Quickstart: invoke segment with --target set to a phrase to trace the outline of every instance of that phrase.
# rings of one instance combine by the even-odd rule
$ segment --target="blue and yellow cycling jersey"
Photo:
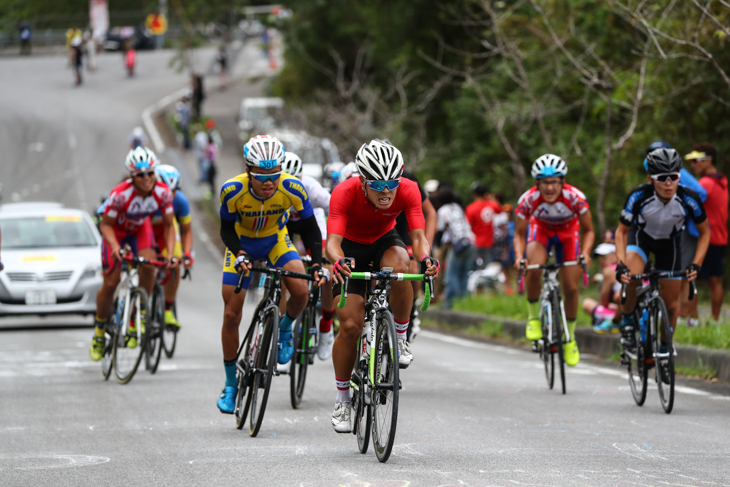
[[[286,225],[289,215],[288,211],[291,206],[297,211],[301,219],[306,219],[313,215],[313,209],[306,191],[300,180],[286,173],[282,173],[276,190],[272,196],[266,199],[260,199],[251,191],[249,178],[247,174],[242,174],[226,181],[221,190],[220,216],[223,220],[236,221],[235,228],[239,237],[260,238],[271,236],[286,230]]]
[[[173,212],[178,223],[182,224],[191,223],[190,205],[187,196],[181,191],[177,189],[174,193],[173,203]],[[151,220],[152,224],[155,225],[162,224],[162,213],[158,210],[153,216]]]

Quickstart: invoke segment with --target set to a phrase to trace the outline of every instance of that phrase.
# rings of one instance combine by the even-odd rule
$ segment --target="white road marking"
[[[158,154],[164,153],[165,147],[163,140],[152,119],[153,115],[162,108],[169,104],[173,101],[182,97],[188,90],[188,88],[182,88],[164,97],[155,103],[144,109],[141,116],[146,130],[152,141]]]

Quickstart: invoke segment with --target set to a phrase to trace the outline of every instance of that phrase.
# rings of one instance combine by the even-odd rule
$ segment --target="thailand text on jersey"
[[[688,219],[692,219],[698,225],[707,219],[703,203],[697,193],[685,187],[679,186],[674,196],[666,203],[662,202],[657,196],[652,184],[644,184],[631,191],[621,213],[620,222],[628,226],[635,225],[638,229],[654,239],[663,239],[672,238],[678,235]]]
[[[104,214],[115,219],[115,228],[128,233],[135,233],[145,221],[159,210],[163,214],[169,214],[173,212],[173,196],[167,185],[161,182],[157,181],[150,195],[145,198],[137,192],[131,180],[126,180],[113,189],[108,200]]]
[[[370,244],[395,227],[396,218],[401,212],[405,212],[410,230],[426,228],[422,209],[421,194],[416,183],[402,177],[391,207],[385,210],[378,209],[367,200],[359,178],[351,178],[338,185],[333,191],[330,203],[330,213],[328,221],[328,234],[336,234],[355,242],[366,244]]]
[[[553,226],[567,226],[573,224],[577,218],[588,210],[589,206],[583,193],[576,188],[564,183],[562,193],[554,203],[547,203],[536,186],[525,192],[519,199],[515,212],[518,217],[529,221],[532,216],[538,223]]]
[[[248,174],[242,174],[226,181],[221,190],[220,196],[221,200],[220,213],[221,218],[228,221],[236,221],[236,230],[238,235],[252,238],[272,236],[285,228],[289,215],[289,208],[293,206],[303,220],[313,215],[313,209],[306,191],[300,180],[286,173],[282,173],[279,179],[276,191],[268,199],[262,199],[256,196],[251,190]]]

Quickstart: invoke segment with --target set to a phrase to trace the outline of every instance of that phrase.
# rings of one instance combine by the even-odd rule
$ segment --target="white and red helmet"
[[[157,157],[152,150],[145,147],[137,147],[137,148],[130,150],[126,159],[125,166],[128,171],[132,173],[136,173],[154,171],[159,164]]]

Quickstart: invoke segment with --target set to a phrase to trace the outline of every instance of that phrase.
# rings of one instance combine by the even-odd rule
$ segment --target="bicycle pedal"
[[[532,351],[535,353],[540,353],[540,349],[539,345],[537,341],[532,341]]]

